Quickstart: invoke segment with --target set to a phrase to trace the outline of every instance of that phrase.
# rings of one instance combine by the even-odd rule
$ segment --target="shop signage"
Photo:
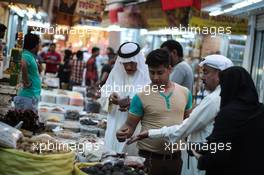
[[[121,27],[132,28],[146,28],[152,30],[163,29],[167,29],[193,32],[199,34],[211,35],[215,36],[218,34],[225,34],[246,35],[247,33],[248,23],[247,19],[229,16],[222,15],[218,16],[209,16],[209,12],[202,12],[194,8],[188,7],[182,8],[178,8],[171,10],[163,11],[161,8],[161,4],[160,0],[151,1],[139,4],[133,7],[126,7],[123,12],[118,13],[118,22]]]
[[[222,33],[240,35],[245,35],[247,34],[248,24],[248,20],[244,18],[240,18],[236,17],[222,15],[216,16],[209,16],[209,13],[207,12],[203,12],[192,9],[190,17],[189,24],[192,27],[198,27],[201,29],[206,28],[218,30],[219,30],[220,28]],[[216,32],[219,33],[219,32],[220,31]]]
[[[174,26],[179,26],[180,24],[184,26],[186,26],[188,23],[189,12],[190,8],[189,7],[185,8],[180,8],[172,10],[164,11],[161,9],[161,5],[160,0],[153,0],[153,1],[140,4],[136,6],[132,7],[126,7],[123,12],[119,12],[118,15],[118,20],[119,24],[121,27],[132,28],[146,28],[152,30],[162,29]]]
[[[92,20],[101,22],[102,20],[103,14],[106,4],[105,0],[78,0],[75,12],[75,14],[79,15]]]

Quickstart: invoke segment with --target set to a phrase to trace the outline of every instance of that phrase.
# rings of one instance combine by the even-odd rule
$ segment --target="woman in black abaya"
[[[219,76],[221,89],[220,97],[221,95],[221,105],[220,110],[215,120],[214,128],[212,133],[208,138],[208,144],[212,143],[225,146],[225,150],[221,151],[220,148],[215,154],[208,151],[202,155],[194,151],[195,156],[198,158],[198,168],[202,170],[206,170],[206,175],[251,175],[264,174],[263,170],[264,146],[264,109],[263,104],[259,103],[258,96],[253,80],[247,71],[244,68],[235,66],[220,72]],[[231,143],[231,149],[225,145]]]

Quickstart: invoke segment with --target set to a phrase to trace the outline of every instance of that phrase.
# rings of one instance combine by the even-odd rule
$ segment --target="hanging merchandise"
[[[188,23],[189,17],[190,7],[178,8],[165,11],[164,12],[161,8],[161,4],[160,0],[155,0],[151,1],[139,4],[136,6],[132,7],[125,7],[124,12],[120,12],[118,15],[119,18],[118,21],[121,27],[130,28],[146,28],[150,30],[155,30],[164,28],[179,27],[180,25],[186,27]]]
[[[10,82],[9,82],[11,86],[15,86],[17,85],[19,80],[20,64],[22,52],[23,42],[23,32],[18,32],[17,38],[17,42],[16,47],[11,50],[11,54],[10,67],[9,71],[6,71],[10,73]]]
[[[76,14],[88,19],[100,22],[102,21],[103,14],[106,4],[105,0],[78,0],[77,6],[76,7],[75,14]]]
[[[54,3],[53,12],[52,10],[53,16],[52,23],[54,23],[60,25],[72,26],[73,25],[73,21],[74,17],[73,15],[76,7],[77,1],[78,0],[60,0],[56,2],[58,3]]]
[[[120,7],[115,9],[109,10],[109,13],[108,14],[111,24],[115,24],[118,23],[118,14],[119,12],[123,12],[124,8],[122,7]]]
[[[76,7],[77,1],[78,0],[60,0],[59,6],[59,10],[62,14],[63,13],[70,15],[73,15],[74,12]]]

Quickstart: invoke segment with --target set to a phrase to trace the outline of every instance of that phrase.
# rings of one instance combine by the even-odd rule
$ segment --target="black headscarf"
[[[235,66],[220,72],[219,76],[221,89],[220,97],[221,95],[221,108],[232,102],[236,102],[240,104],[251,105],[256,106],[254,105],[259,105],[257,90],[256,89],[253,81],[250,75],[244,68],[236,66]]]
[[[238,135],[243,131],[245,127],[249,122],[251,120],[263,114],[263,105],[259,102],[258,98],[258,94],[253,81],[249,73],[245,69],[241,67],[234,66],[232,67],[220,72],[219,75],[221,90],[220,97],[221,95],[221,105],[220,110],[215,120],[214,130],[208,139],[221,138],[231,138]]]

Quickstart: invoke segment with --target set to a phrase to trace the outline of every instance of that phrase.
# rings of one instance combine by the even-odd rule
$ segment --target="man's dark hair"
[[[24,44],[23,49],[31,50],[35,48],[40,42],[40,39],[38,35],[30,33],[29,33],[25,35],[24,40]]]
[[[107,49],[111,52],[108,54],[115,54],[114,49],[110,47],[107,47]]]
[[[78,50],[76,54],[77,60],[82,60],[83,58],[83,52],[79,50]]]
[[[146,64],[150,67],[160,67],[158,66],[163,65],[165,67],[169,67],[170,63],[170,58],[169,53],[165,50],[161,49],[158,49],[151,51],[148,55],[146,59]]]
[[[55,46],[56,48],[56,44],[55,43],[51,43],[50,46],[51,48],[51,46]]]
[[[42,46],[43,47],[49,46],[49,43],[43,43]]]
[[[92,54],[100,50],[98,47],[93,47],[92,50]]]
[[[5,32],[5,31],[7,28],[5,25],[0,23],[0,32]]]
[[[108,57],[109,60],[115,59],[114,58],[118,55],[114,53],[113,54],[109,54]]]
[[[64,50],[64,61],[67,60],[69,60],[72,56],[72,51],[68,49]]]
[[[183,57],[183,49],[180,43],[174,40],[169,40],[165,41],[163,44],[162,42],[161,48],[166,47],[167,47],[170,52],[173,52],[171,51],[175,50],[177,51],[177,55],[180,57]]]

